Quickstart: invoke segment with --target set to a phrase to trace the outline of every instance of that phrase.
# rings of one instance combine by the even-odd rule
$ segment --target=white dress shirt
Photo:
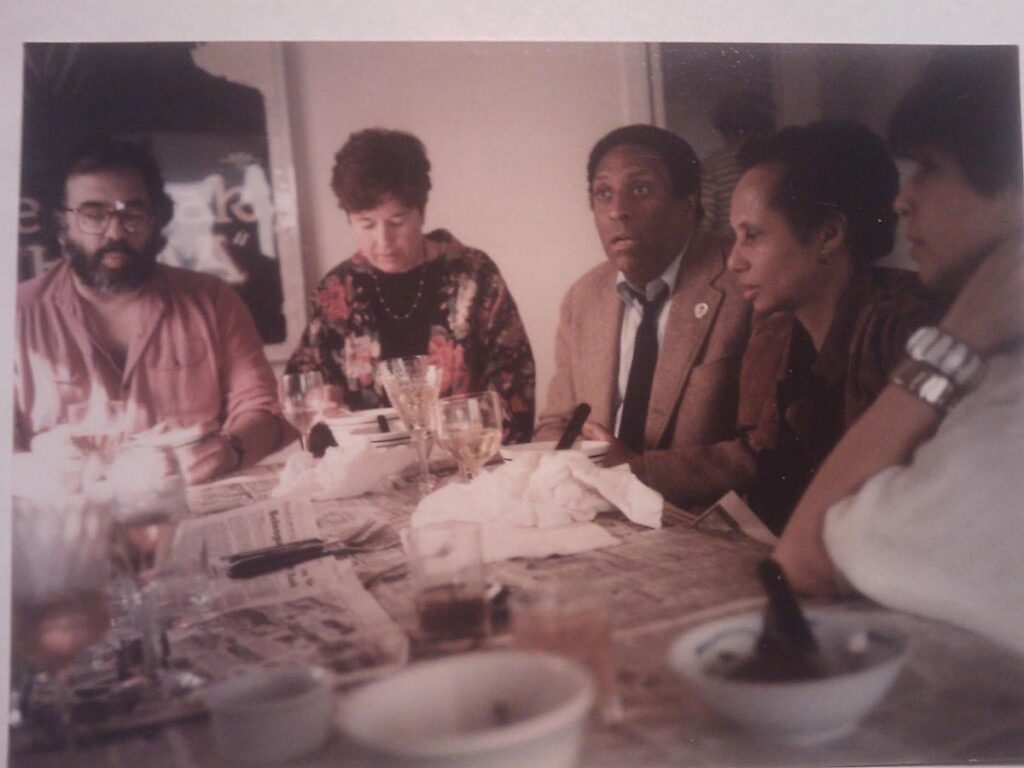
[[[642,320],[643,312],[641,304],[629,291],[629,287],[646,295],[649,300],[657,295],[659,285],[664,284],[668,289],[667,298],[659,309],[657,328],[658,344],[660,348],[668,321],[671,298],[675,285],[681,261],[692,239],[692,235],[678,255],[659,276],[642,288],[631,284],[621,271],[617,274],[616,289],[625,306],[621,325],[620,336],[617,395],[613,433],[617,434],[622,415],[622,409],[631,368],[637,331]]]

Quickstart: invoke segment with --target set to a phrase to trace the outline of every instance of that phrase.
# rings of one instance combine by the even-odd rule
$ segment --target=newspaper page
[[[173,631],[168,637],[176,663],[206,680],[221,680],[238,674],[255,665],[291,663],[307,663],[319,665],[334,673],[339,684],[351,684],[405,664],[408,657],[408,642],[404,633],[362,586],[350,561],[325,558],[305,564],[309,581],[275,600],[268,600],[223,612],[201,624]]]
[[[195,516],[208,515],[245,506],[268,497],[277,484],[281,468],[281,464],[258,464],[240,473],[230,475],[222,479],[202,485],[190,487],[187,491],[187,502],[191,513]]]

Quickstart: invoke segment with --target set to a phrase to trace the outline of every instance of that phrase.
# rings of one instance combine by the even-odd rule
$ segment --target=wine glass
[[[13,621],[13,640],[16,656],[47,673],[53,683],[60,734],[68,747],[73,747],[70,700],[67,684],[68,673],[80,654],[103,638],[110,625],[106,590],[110,553],[110,521],[108,505],[86,493],[69,496],[58,486],[48,493],[14,497],[12,527]]]
[[[111,495],[117,553],[126,570],[140,586],[152,579],[169,559],[173,540],[178,524],[187,515],[186,482],[175,451],[168,446],[138,443],[124,447],[116,453],[107,471],[108,484]]]
[[[304,450],[308,447],[309,432],[324,407],[326,399],[326,391],[321,373],[317,371],[281,375],[279,385],[279,396],[283,414],[287,421],[299,431],[301,444]]]
[[[165,631],[189,619],[209,603],[209,572],[203,557],[186,559],[171,551],[179,523],[187,516],[186,482],[174,450],[168,446],[138,443],[121,448],[108,469],[108,484],[111,496],[117,559],[123,571],[131,578],[137,596],[133,603],[137,607],[136,625],[142,630],[145,670],[159,695],[162,687],[158,669],[165,654]]]
[[[439,394],[441,379],[441,369],[430,361],[426,355],[404,358],[397,358],[381,361],[378,365],[378,376],[392,404],[398,412],[410,433],[417,452],[420,465],[419,487],[421,494],[429,493],[433,486],[428,463],[429,444],[434,430],[435,405]]]
[[[502,432],[502,413],[500,400],[496,392],[490,391],[455,396],[439,400],[437,404],[437,431],[439,440],[453,456],[458,464],[463,482],[470,482],[497,452],[500,445]]]

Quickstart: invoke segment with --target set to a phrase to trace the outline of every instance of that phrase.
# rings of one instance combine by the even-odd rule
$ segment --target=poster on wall
[[[250,310],[271,360],[283,360],[295,345],[304,323],[302,272],[296,227],[293,176],[278,45],[273,44],[103,43],[95,44],[26,44],[18,272],[19,281],[37,275],[61,259],[50,213],[60,202],[60,176],[69,152],[86,137],[101,135],[146,144],[162,168],[167,192],[174,201],[174,217],[163,232],[167,242],[158,259],[164,264],[211,273],[231,284]],[[233,78],[209,72],[225,62],[234,69]]]

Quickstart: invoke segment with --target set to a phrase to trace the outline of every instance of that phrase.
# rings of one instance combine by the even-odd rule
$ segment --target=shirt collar
[[[620,270],[616,275],[616,289],[621,299],[627,304],[631,304],[633,300],[630,288],[640,293],[644,293],[649,301],[657,297],[659,290],[658,286],[663,283],[668,289],[669,296],[674,289],[682,259],[686,252],[693,238],[692,232],[685,244],[677,255],[661,274],[649,283],[642,289],[631,284]]]

